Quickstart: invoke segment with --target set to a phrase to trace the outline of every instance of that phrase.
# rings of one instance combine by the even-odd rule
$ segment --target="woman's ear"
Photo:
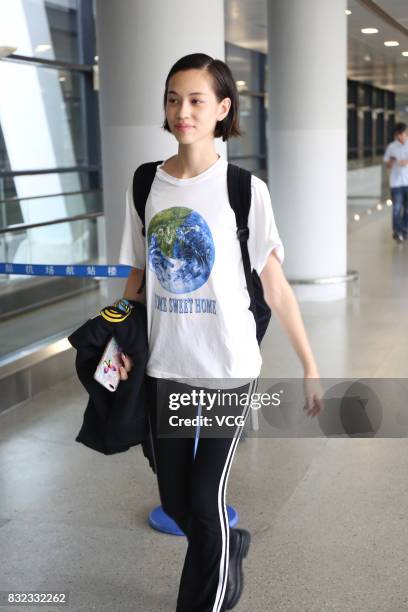
[[[231,105],[231,100],[228,96],[219,103],[220,109],[221,114],[222,112],[222,116],[217,117],[217,121],[222,121],[228,115]]]

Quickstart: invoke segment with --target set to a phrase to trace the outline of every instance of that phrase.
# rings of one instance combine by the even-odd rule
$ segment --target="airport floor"
[[[69,591],[70,611],[174,612],[179,578],[186,547],[185,538],[158,533],[147,525],[148,514],[159,502],[155,477],[138,446],[122,454],[105,457],[73,441],[82,423],[86,394],[76,377],[55,385],[23,405],[0,414],[0,547],[1,553],[0,590]],[[406,486],[408,446],[405,438],[351,438],[347,437],[261,438],[249,436],[238,445],[228,484],[227,501],[239,512],[239,525],[252,531],[252,543],[245,565],[245,588],[236,612],[396,612],[408,609],[408,494]],[[398,245],[391,239],[389,211],[348,230],[348,268],[360,271],[358,292],[350,288],[348,299],[334,302],[304,302],[300,306],[322,377],[408,378],[408,348],[406,340],[408,317],[408,242]],[[273,319],[263,345],[263,377],[300,377],[300,365],[283,331]],[[52,607],[28,609],[58,610]]]

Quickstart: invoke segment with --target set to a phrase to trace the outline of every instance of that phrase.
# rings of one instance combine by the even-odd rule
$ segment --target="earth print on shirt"
[[[215,250],[211,231],[202,216],[192,209],[185,207],[170,207],[158,213],[151,219],[147,233],[148,245],[148,258],[150,267],[154,270],[161,286],[169,292],[177,294],[191,292],[201,287],[209,278],[215,258]]]

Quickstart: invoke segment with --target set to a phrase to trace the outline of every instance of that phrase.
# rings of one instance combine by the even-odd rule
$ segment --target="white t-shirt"
[[[201,379],[207,379],[206,386],[213,389],[222,386],[220,379],[240,379],[237,386],[258,377],[261,369],[262,359],[256,337],[256,324],[251,311],[240,247],[236,234],[236,221],[235,214],[229,203],[227,185],[227,161],[221,157],[206,170],[194,177],[181,179],[171,176],[162,169],[163,163],[158,167],[146,205],[145,216],[145,238],[141,232],[142,224],[133,203],[131,179],[127,191],[125,220],[118,263],[142,269],[146,266],[146,293],[149,351],[146,373],[153,377],[175,380],[182,378],[191,384],[204,384]],[[275,223],[269,192],[265,182],[252,174],[252,202],[248,221],[249,233],[248,247],[252,267],[260,274],[272,249],[276,248],[280,263],[284,261],[284,249]]]
[[[408,159],[408,140],[404,145],[396,139],[394,141],[388,144],[383,158],[384,162],[389,162],[390,157],[394,157],[398,160]],[[408,186],[408,166],[400,166],[395,163],[392,166],[389,179],[390,187]]]

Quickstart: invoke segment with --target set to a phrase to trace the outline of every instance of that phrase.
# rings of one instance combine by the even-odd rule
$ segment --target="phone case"
[[[94,379],[110,391],[114,392],[117,388],[120,381],[120,373],[119,366],[123,364],[120,354],[122,350],[113,336],[106,346],[103,354],[94,374]]]

